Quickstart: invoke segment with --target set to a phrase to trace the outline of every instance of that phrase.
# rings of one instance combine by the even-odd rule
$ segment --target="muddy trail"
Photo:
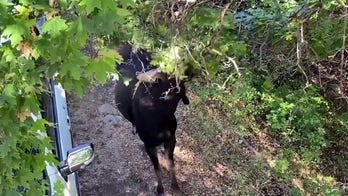
[[[95,160],[87,167],[79,172],[79,182],[82,196],[89,196],[156,195],[156,178],[151,162],[144,149],[142,142],[137,135],[133,135],[131,124],[121,116],[114,103],[114,86],[112,82],[102,86],[97,86],[89,90],[83,98],[79,99],[73,96],[69,96],[69,108],[74,146],[87,142],[92,142],[95,147]],[[259,190],[265,189],[269,192],[269,184],[267,180],[270,176],[259,170],[257,164],[251,156],[245,159],[235,158],[236,166],[232,170],[213,157],[219,156],[213,153],[208,149],[223,149],[216,138],[216,146],[210,146],[198,141],[185,130],[195,129],[195,125],[189,124],[193,122],[186,120],[189,113],[186,106],[180,103],[176,115],[178,120],[177,139],[177,145],[175,151],[175,157],[178,182],[184,195],[259,195]],[[159,149],[160,161],[162,166],[165,195],[171,195],[169,172],[166,168],[166,162]],[[277,193],[284,194],[281,188]],[[255,183],[255,178],[261,183]],[[260,177],[260,173],[264,178]]]

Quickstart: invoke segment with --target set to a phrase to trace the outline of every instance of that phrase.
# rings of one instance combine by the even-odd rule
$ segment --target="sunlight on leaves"
[[[59,16],[51,19],[44,23],[41,30],[45,33],[49,33],[53,36],[56,36],[60,34],[60,31],[63,31],[67,29],[68,27],[65,20]]]

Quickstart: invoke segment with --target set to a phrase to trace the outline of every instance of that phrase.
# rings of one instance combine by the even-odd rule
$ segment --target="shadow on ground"
[[[79,99],[73,96],[69,97],[69,109],[74,142],[74,146],[87,142],[92,142],[95,146],[96,157],[92,164],[79,172],[79,180],[82,196],[94,196],[155,195],[156,178],[150,161],[143,149],[142,143],[138,136],[132,134],[132,125],[123,118],[115,107],[113,91],[114,87],[111,82],[103,86],[97,86],[89,90],[83,99]],[[265,165],[264,161],[259,159],[247,150],[233,134],[228,133],[214,134],[216,128],[213,121],[208,124],[203,114],[190,107],[180,104],[177,114],[178,124],[177,138],[178,142],[175,153],[178,182],[185,195],[282,195],[286,194],[283,188],[278,186],[274,187],[270,172]],[[169,173],[164,169],[164,186],[166,195],[171,195]],[[163,158],[159,158],[164,168],[166,163]],[[232,145],[226,145],[229,141]],[[225,144],[229,149],[224,148]]]

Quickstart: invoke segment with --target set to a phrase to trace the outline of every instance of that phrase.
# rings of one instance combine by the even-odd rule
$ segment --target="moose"
[[[151,57],[150,53],[143,49],[133,51],[133,47],[129,44],[123,44],[118,48],[118,52],[123,58],[124,62],[115,66],[121,77],[116,83],[115,88],[115,101],[118,108],[121,113],[127,120],[131,122],[137,133],[144,144],[146,152],[152,161],[157,179],[157,193],[161,196],[164,192],[162,181],[162,175],[157,154],[157,147],[163,144],[164,151],[169,161],[169,167],[171,179],[171,185],[174,195],[182,195],[175,175],[174,150],[176,143],[176,138],[175,134],[177,127],[177,121],[175,115],[176,107],[181,99],[185,105],[189,104],[189,100],[186,94],[184,83],[175,78],[170,77],[169,75],[150,65]]]

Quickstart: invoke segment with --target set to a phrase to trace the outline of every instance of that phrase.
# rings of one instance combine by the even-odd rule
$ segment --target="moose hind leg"
[[[162,195],[164,192],[162,181],[162,173],[160,167],[156,148],[152,147],[149,147],[145,145],[145,147],[146,151],[152,162],[154,167],[155,173],[157,177],[157,193],[160,195]]]
[[[167,155],[169,163],[169,166],[171,178],[172,184],[171,184],[173,191],[174,195],[182,195],[181,191],[178,184],[176,177],[175,169],[174,156],[174,148],[175,150],[176,141],[175,137],[171,137],[168,141],[164,142],[165,154]]]

